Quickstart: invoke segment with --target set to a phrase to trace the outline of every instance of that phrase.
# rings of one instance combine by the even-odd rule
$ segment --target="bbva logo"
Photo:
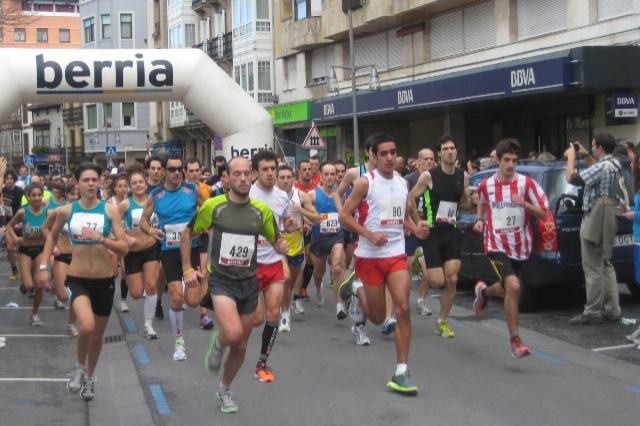
[[[147,73],[148,66],[141,53],[135,54],[136,61],[130,60],[99,60],[93,61],[92,67],[88,64],[79,60],[69,62],[63,69],[63,65],[53,60],[45,60],[43,53],[36,56],[37,78],[37,89],[55,89],[61,85],[63,77],[68,86],[78,89],[89,87],[102,88],[105,69],[115,74],[115,87],[120,88],[124,87],[124,77],[125,69],[130,68],[136,72],[136,87],[145,87],[147,81],[153,87],[173,86],[173,67],[170,61],[164,60],[154,60],[150,62],[151,70]],[[52,77],[47,78],[47,69],[53,73]]]
[[[511,88],[515,88],[533,86],[536,84],[534,71],[532,67],[527,68],[519,69],[510,71],[510,78]]]
[[[636,100],[634,97],[630,96],[619,96],[621,97],[617,97],[617,104],[623,106],[636,106]]]
[[[329,103],[324,105],[323,106],[323,116],[328,117],[326,116],[331,116],[335,115],[335,108],[333,103]]]
[[[406,89],[402,90],[398,90],[397,95],[397,105],[411,104],[414,102],[414,98],[413,94],[412,89]]]

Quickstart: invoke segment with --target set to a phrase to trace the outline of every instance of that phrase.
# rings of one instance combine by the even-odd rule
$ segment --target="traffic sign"
[[[327,145],[325,141],[321,135],[317,126],[312,122],[312,126],[303,143],[301,148],[308,149],[325,150],[327,149]]]
[[[23,159],[24,165],[28,167],[29,168],[33,168],[34,166],[34,156],[32,155],[25,155]]]
[[[105,156],[108,158],[116,158],[117,154],[117,150],[115,145],[107,145],[105,149]]]

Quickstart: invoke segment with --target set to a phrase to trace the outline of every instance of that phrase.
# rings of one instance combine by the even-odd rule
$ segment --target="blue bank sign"
[[[567,57],[556,58],[508,66],[502,65],[476,72],[439,77],[417,81],[399,86],[390,87],[380,91],[373,91],[358,94],[358,115],[375,115],[414,109],[460,104],[500,98],[542,93],[564,90],[570,83],[570,71]],[[312,120],[317,121],[336,121],[352,116],[351,97],[347,95],[316,101],[312,107]]]
[[[632,118],[638,116],[638,94],[634,93],[620,93],[618,94],[614,94],[612,99],[614,114],[615,118]]]

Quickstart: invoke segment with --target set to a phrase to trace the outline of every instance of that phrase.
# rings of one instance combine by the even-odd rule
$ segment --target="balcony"
[[[315,49],[330,42],[322,36],[322,17],[311,17],[299,20],[290,20],[282,22],[283,28],[283,43],[277,47],[276,57],[285,56],[291,54],[291,51],[306,51]]]
[[[232,32],[227,32],[227,33],[207,41],[201,43],[195,46],[196,47],[203,50],[207,55],[217,62],[227,61],[232,59]]]
[[[192,0],[192,10],[197,11],[202,9],[207,6],[212,5],[216,3],[220,3],[220,0]]]
[[[67,124],[83,124],[83,111],[82,107],[73,107],[71,108],[67,108],[63,109],[63,121]]]

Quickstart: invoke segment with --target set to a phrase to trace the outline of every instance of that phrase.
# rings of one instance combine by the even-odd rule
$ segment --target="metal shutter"
[[[461,9],[453,12],[442,15],[432,18],[431,23],[431,57],[435,59],[462,53],[464,49],[463,38],[463,13]]]
[[[491,0],[464,9],[464,50],[467,52],[493,46],[495,45],[496,37],[495,3]]]
[[[355,40],[355,63],[356,67],[366,65],[375,65],[379,71],[384,70],[388,68],[387,53],[387,33],[383,32]],[[370,71],[362,70],[357,75],[366,74]]]
[[[521,39],[543,34],[560,30],[566,28],[566,13],[567,11],[566,0],[517,0],[518,39]]]
[[[327,67],[326,48],[319,48],[311,52],[311,77],[313,82],[317,82],[324,81],[324,78],[327,77]]]
[[[598,0],[597,6],[598,8],[598,20],[602,20],[633,13],[633,0]]]
[[[388,68],[398,67],[402,66],[402,56],[403,54],[402,39],[396,35],[398,29],[394,29],[387,32],[388,42]]]
[[[293,55],[285,58],[285,69],[287,80],[287,89],[293,89],[297,87],[297,55]]]

